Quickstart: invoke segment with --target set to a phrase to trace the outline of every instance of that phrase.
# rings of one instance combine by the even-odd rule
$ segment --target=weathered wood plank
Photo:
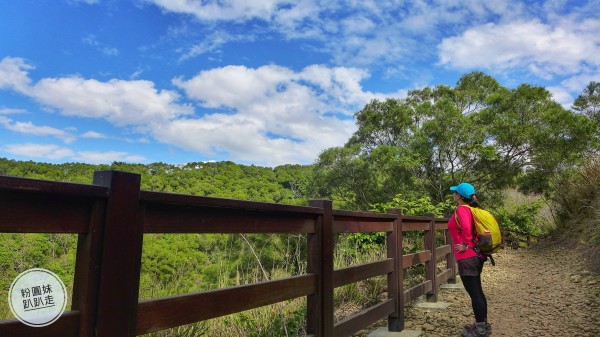
[[[144,233],[151,233],[313,233],[315,229],[315,213],[303,214],[284,212],[276,212],[214,207],[172,204],[144,203]]]
[[[193,206],[201,206],[225,208],[276,212],[283,213],[310,214],[322,214],[322,209],[315,207],[280,204],[221,198],[196,196],[182,194],[148,191],[142,190],[140,193],[140,200],[143,202],[159,204],[179,204]]]
[[[408,303],[414,300],[432,290],[432,283],[431,279],[426,281],[412,287],[404,292],[404,297],[405,303]]]
[[[382,232],[391,232],[393,229],[393,222],[382,222],[362,221],[358,219],[351,220],[334,220],[333,229],[335,233],[351,233]]]
[[[430,251],[428,249],[427,251],[417,252],[419,253],[408,254],[403,256],[403,268],[405,269],[412,266],[419,264],[424,263],[430,260],[432,255]]]
[[[336,324],[335,323],[333,336],[340,337],[350,336],[376,322],[389,314],[394,312],[395,304],[395,300],[391,299],[388,299],[354,315],[344,319]]]
[[[450,279],[453,275],[453,273],[452,269],[447,269],[437,275],[436,284],[440,285],[444,283]]]
[[[60,318],[50,325],[43,327],[31,327],[24,324],[16,319],[0,321],[0,336],[13,337],[74,337],[78,336],[80,313],[79,311],[67,311],[62,314]]]
[[[270,281],[191,294],[173,296],[156,299],[141,301],[138,306],[137,326],[136,331],[138,335],[222,316],[311,294],[316,291],[316,275],[310,274],[280,280]]]
[[[105,187],[86,184],[80,184],[45,180],[6,176],[0,175],[0,193],[7,192],[26,192],[34,194],[48,194],[66,196],[91,197],[102,197],[106,198],[108,195],[108,189]]]
[[[62,195],[44,194],[24,193],[16,191],[0,191],[0,232],[25,233],[83,233],[87,232],[93,199],[71,196]]]
[[[338,287],[353,283],[370,278],[391,273],[394,269],[394,260],[390,258],[384,260],[368,263],[341,269],[335,270],[333,274],[333,283],[334,287]]]
[[[418,222],[403,222],[402,225],[402,230],[403,232],[410,231],[425,231],[429,229],[429,222],[424,220],[422,220]]]

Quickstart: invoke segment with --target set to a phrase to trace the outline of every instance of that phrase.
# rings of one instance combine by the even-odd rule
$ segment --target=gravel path
[[[578,254],[572,250],[540,244],[526,250],[505,250],[496,255],[496,267],[486,263],[483,274],[483,285],[488,301],[488,314],[494,336],[521,337],[600,336],[600,275],[595,275],[584,269],[582,261]],[[452,304],[447,310],[439,312],[415,308],[407,308],[406,329],[422,330],[422,337],[434,337],[460,336],[464,324],[472,323],[473,317],[469,298],[464,289],[455,290],[441,289],[438,301]]]

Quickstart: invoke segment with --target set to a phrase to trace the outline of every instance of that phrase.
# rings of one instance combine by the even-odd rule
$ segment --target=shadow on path
[[[550,247],[540,244],[529,249],[501,251],[496,257],[496,267],[486,263],[483,275],[484,290],[488,299],[488,314],[494,336],[519,337],[523,336],[536,337],[581,336],[585,337],[600,336],[600,275],[595,275],[584,269],[584,263],[575,251],[563,248]],[[450,303],[450,307],[444,311],[434,311],[408,307],[405,329],[420,330],[423,337],[435,337],[460,336],[462,325],[473,323],[473,316],[469,298],[464,289],[453,290],[441,289],[438,301]]]

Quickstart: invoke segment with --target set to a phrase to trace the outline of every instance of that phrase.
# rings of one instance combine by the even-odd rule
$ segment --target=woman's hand
[[[456,250],[459,252],[463,252],[467,250],[468,248],[469,247],[465,244],[456,244],[455,247],[456,245]]]

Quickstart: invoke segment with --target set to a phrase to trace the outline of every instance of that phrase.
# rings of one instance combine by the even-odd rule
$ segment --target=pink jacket
[[[459,260],[477,256],[477,253],[471,248],[470,248],[463,252],[457,251],[455,245],[464,243],[471,247],[474,245],[473,240],[473,217],[469,208],[459,206],[448,222],[448,227],[452,240],[452,250],[456,259]],[[458,214],[459,221],[461,225],[461,230],[458,226],[455,219],[455,214]]]

